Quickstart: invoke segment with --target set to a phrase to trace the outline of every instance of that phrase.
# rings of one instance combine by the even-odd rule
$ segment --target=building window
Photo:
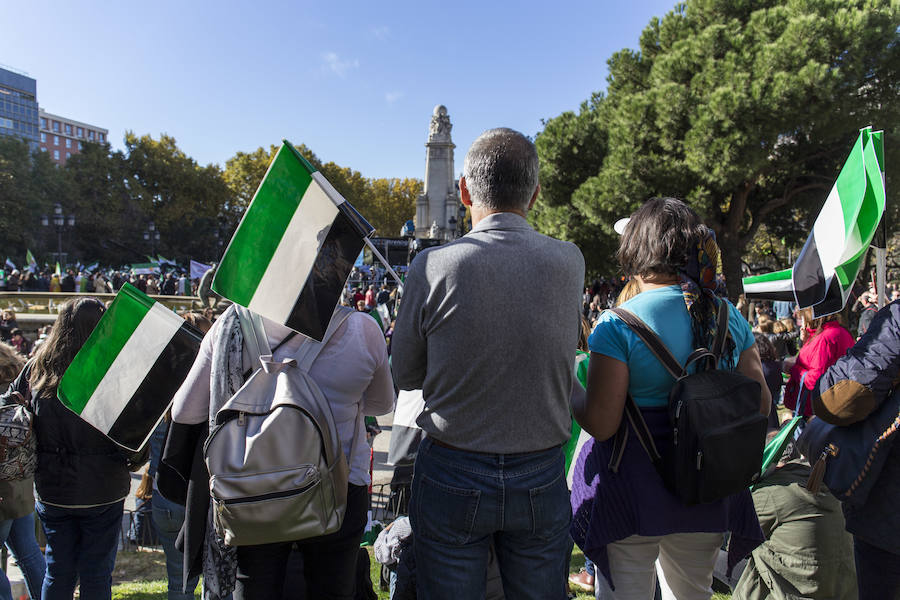
[[[94,133],[96,133],[92,130],[88,130],[88,139],[90,140],[94,140]]]
[[[83,145],[81,141],[78,141],[77,146],[77,147],[79,151],[83,149]]]
[[[60,123],[57,121],[53,121],[53,131],[58,133],[59,131],[60,133]]]
[[[0,117],[0,127],[4,127],[6,128],[13,129],[14,124],[12,120],[4,117]]]
[[[45,147],[41,147],[41,151],[43,152],[47,152],[49,150]]]
[[[66,138],[65,141],[65,146],[66,148],[70,148],[72,147],[71,142],[72,140],[68,138]]]
[[[46,133],[42,132],[40,134],[40,139],[41,143],[45,143],[47,142],[47,138]]]
[[[84,129],[81,127],[77,127],[76,132],[77,130],[77,136],[80,137],[84,137]]]
[[[72,125],[70,124],[65,124],[65,131],[66,135],[72,135]]]
[[[59,150],[54,150],[53,153],[53,157],[56,161],[60,160],[60,155]]]
[[[58,146],[59,144],[59,136],[55,136],[54,134],[54,145]]]
[[[71,157],[71,153],[70,152],[66,152],[66,159],[69,159]]]
[[[100,143],[105,142],[105,135],[102,133],[98,133]]]
[[[45,118],[40,118],[40,125],[42,129],[47,129],[47,119]]]

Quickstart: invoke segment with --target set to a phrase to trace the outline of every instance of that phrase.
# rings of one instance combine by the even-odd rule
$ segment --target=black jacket
[[[37,494],[41,501],[64,506],[90,506],[110,503],[126,497],[130,489],[130,476],[125,455],[116,444],[64,406],[54,395],[39,393],[33,398],[35,413],[34,429],[36,433],[38,456],[35,484]]]

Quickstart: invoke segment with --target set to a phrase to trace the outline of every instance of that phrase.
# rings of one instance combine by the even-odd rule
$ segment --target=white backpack
[[[273,361],[259,315],[237,305],[244,341],[253,362],[260,361],[260,366],[236,393],[217,412],[214,426],[204,446],[204,459],[210,474],[210,486],[216,530],[230,547],[299,540],[335,532],[341,527],[346,507],[349,467],[343,453],[330,406],[318,386],[308,373],[310,366],[334,333],[353,311],[338,306],[321,343],[306,338],[295,359]]]

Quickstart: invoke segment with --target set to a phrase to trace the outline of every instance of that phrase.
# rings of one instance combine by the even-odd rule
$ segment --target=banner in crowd
[[[185,378],[196,356],[203,335],[170,310],[126,282],[66,371],[58,388],[58,397],[63,404],[116,443],[134,452],[141,449],[165,413],[175,393]]]
[[[861,130],[858,138],[833,187],[793,268],[743,279],[745,293],[749,299],[782,300],[796,301],[800,308],[812,307],[815,318],[838,312],[844,307],[854,282],[862,266],[864,257],[884,212],[886,199],[884,177],[883,132],[868,127]]]
[[[212,287],[215,292],[257,313],[314,339],[321,341],[355,260],[374,229],[286,139],[275,156],[228,246],[216,272]]]
[[[190,279],[199,279],[212,267],[210,266],[190,259]]]

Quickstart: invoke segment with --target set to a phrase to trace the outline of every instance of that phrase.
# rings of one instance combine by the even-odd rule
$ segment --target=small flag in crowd
[[[66,371],[58,388],[58,397],[63,404],[116,443],[135,452],[140,450],[165,413],[172,398],[186,376],[197,354],[202,335],[171,310],[126,283],[116,297]]]
[[[99,263],[95,261],[95,262],[92,263],[83,268],[88,273],[92,273],[98,268],[99,264]]]
[[[572,487],[574,472],[573,468],[585,444],[591,439],[591,435],[584,431],[574,418],[572,418],[571,432],[570,439],[563,445],[563,449],[565,460],[565,471],[569,487]],[[574,372],[576,380],[578,381],[582,388],[586,389],[587,375],[589,363],[589,355],[587,352],[577,351],[575,361]]]
[[[302,157],[286,140],[278,151],[228,246],[216,273],[212,287],[214,291],[238,304],[307,336],[321,341],[348,276],[367,236],[375,231],[319,172]]]
[[[9,267],[10,269],[14,270],[18,267],[13,263],[9,257],[6,257],[5,264],[5,266]]]
[[[383,333],[386,333],[390,327],[391,321],[389,307],[385,304],[379,304],[368,313],[377,321],[381,328]]]
[[[26,249],[26,262],[28,266],[28,270],[35,272],[37,271],[38,265],[36,260],[30,250],[31,249]]]
[[[190,279],[200,279],[212,266],[208,265],[190,259]]]
[[[418,425],[416,421],[418,417],[424,410],[425,404],[422,390],[400,390],[398,394],[391,429],[389,449],[386,464],[396,466],[414,465],[419,444],[424,436],[424,432]]]
[[[838,312],[844,307],[885,208],[883,133],[868,127],[861,130],[858,138],[833,187],[793,268],[772,273],[743,278],[744,290],[748,298],[775,300],[795,300],[801,308],[812,307],[815,318]]]
[[[151,262],[147,263],[141,263],[132,265],[131,272],[136,275],[145,274],[152,274],[159,273],[159,265],[155,262]]]
[[[156,260],[158,264],[162,265],[177,266],[175,262],[169,259],[165,258],[158,254]]]
[[[61,268],[59,263],[57,260],[54,273],[58,276],[62,277],[61,276]]]

